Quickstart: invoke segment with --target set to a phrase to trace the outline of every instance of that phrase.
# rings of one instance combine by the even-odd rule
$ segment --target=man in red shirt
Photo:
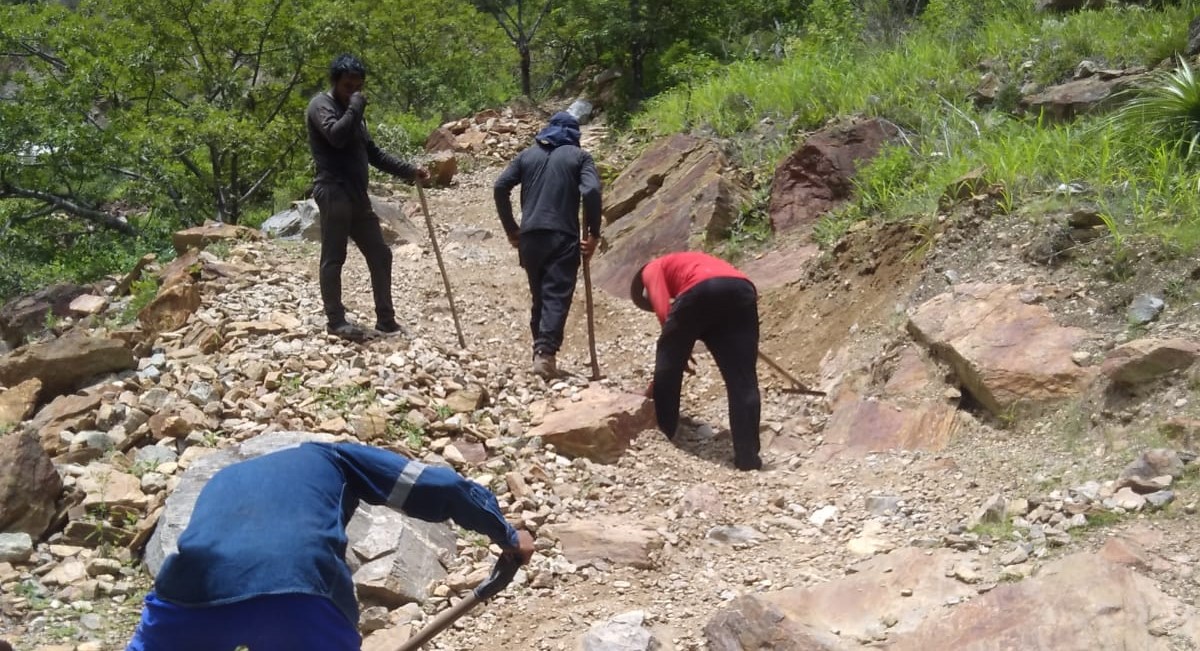
[[[760,397],[756,369],[759,330],[756,289],[744,274],[725,261],[699,252],[680,252],[662,256],[645,265],[634,277],[631,287],[631,299],[642,309],[655,312],[663,328],[657,347],[652,393],[659,429],[672,439],[678,426],[682,377],[696,341],[703,341],[715,360],[726,384],[736,467],[741,470],[757,470],[762,468],[759,450]]]

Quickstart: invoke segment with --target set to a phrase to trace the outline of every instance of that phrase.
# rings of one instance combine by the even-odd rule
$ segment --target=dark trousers
[[[759,333],[756,293],[752,284],[746,280],[733,278],[713,278],[697,285],[675,299],[657,344],[654,384],[654,401],[659,428],[671,438],[678,426],[682,377],[696,341],[703,341],[715,360],[726,385],[735,465],[741,469],[755,469],[761,466],[759,451],[760,396],[756,368]]]
[[[314,189],[313,196],[320,210],[321,230],[320,288],[328,324],[337,326],[345,321],[345,308],[342,302],[342,268],[346,259],[348,241],[352,240],[365,258],[370,275],[377,321],[385,323],[394,320],[395,316],[391,293],[392,252],[384,240],[379,220],[373,211],[368,196],[349,192],[340,184],[319,184]]]
[[[562,345],[565,327],[575,288],[578,270],[581,262],[580,241],[578,236],[558,231],[539,230],[521,233],[519,247],[520,262],[527,274],[532,301],[530,326],[535,353],[556,354]]]

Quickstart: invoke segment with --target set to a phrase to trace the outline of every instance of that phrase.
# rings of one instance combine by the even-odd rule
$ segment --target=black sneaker
[[[326,330],[328,334],[353,342],[360,343],[366,340],[366,332],[358,326],[348,322],[344,322],[339,324],[332,324],[328,325]]]
[[[375,330],[383,334],[388,335],[398,334],[406,337],[410,336],[409,330],[394,320],[386,322],[377,322],[375,326]]]

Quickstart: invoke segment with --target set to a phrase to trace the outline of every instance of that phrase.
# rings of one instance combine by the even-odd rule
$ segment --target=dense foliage
[[[1148,137],[1133,118],[1050,125],[1012,113],[1023,84],[1062,82],[1084,58],[1106,67],[1159,64],[1183,49],[1194,3],[1117,7],[1061,15],[1037,13],[1029,0],[446,0],[436,3],[353,0],[4,0],[0,10],[0,299],[55,279],[85,280],[124,268],[145,251],[167,249],[166,233],[208,219],[255,224],[308,187],[311,165],[304,140],[303,109],[309,97],[325,87],[325,66],[336,52],[356,52],[368,62],[371,128],[386,147],[411,153],[437,123],[523,96],[571,98],[602,70],[620,73],[615,103],[605,107],[610,124],[629,125],[639,135],[696,130],[726,137],[761,181],[754,196],[765,197],[770,170],[801,134],[838,115],[882,115],[903,127],[910,140],[865,171],[857,203],[822,224],[821,235],[830,240],[857,218],[928,213],[947,181],[982,164],[1010,192],[1010,203],[1068,180],[1093,187],[1113,223],[1124,228],[1146,227],[1186,240],[1200,212],[1189,199],[1200,177],[1178,140],[1195,134],[1172,129],[1171,115],[1197,116],[1185,102],[1200,101],[1189,71],[1174,76],[1176,104],[1144,104],[1161,118]],[[984,65],[1004,81],[994,105],[980,109],[970,99]],[[760,205],[742,220],[754,240],[762,240]]]
[[[439,121],[503,103],[519,94],[543,96],[572,84],[585,70],[593,74],[603,65],[629,69],[636,84],[622,95],[631,101],[672,84],[688,57],[715,61],[737,58],[742,40],[765,25],[773,29],[799,18],[799,5],[779,0],[704,3],[693,0],[671,0],[654,6],[635,0],[524,0],[421,3],[354,0],[106,0],[9,2],[0,5],[0,268],[0,298],[56,278],[85,279],[120,268],[148,249],[161,249],[169,230],[211,219],[252,223],[300,194],[307,185],[310,164],[304,139],[303,110],[309,97],[325,86],[324,68],[336,52],[357,52],[368,62],[372,125],[380,140],[395,149],[412,150]]]

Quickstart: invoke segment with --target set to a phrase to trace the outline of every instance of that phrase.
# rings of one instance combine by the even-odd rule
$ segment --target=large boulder
[[[958,379],[978,402],[995,416],[1009,416],[1014,407],[1036,405],[1074,396],[1084,390],[1094,371],[1076,365],[1071,358],[1075,348],[1088,339],[1088,333],[1080,328],[1060,326],[1045,306],[1024,303],[1020,298],[1023,289],[1017,285],[960,284],[921,305],[909,320],[908,330],[917,341],[928,348],[933,356],[940,358],[952,366]]]
[[[348,526],[347,562],[355,572],[356,587],[361,598],[368,602],[393,607],[411,601],[420,601],[426,597],[429,582],[445,576],[442,560],[449,558],[455,550],[454,534],[447,524],[422,522],[385,509],[363,507],[358,510]],[[275,432],[254,437],[235,447],[225,448],[204,456],[190,465],[166,503],[158,525],[145,550],[144,560],[151,572],[156,574],[165,558],[175,551],[179,536],[186,527],[200,491],[217,471],[234,463],[310,441],[331,441],[335,438],[329,435],[298,432]]]
[[[455,534],[447,525],[414,519],[382,506],[362,506],[356,512],[346,531],[350,542],[347,554],[352,568],[356,568],[354,579],[359,597],[367,606],[376,605],[395,608],[406,603],[423,602],[429,595],[429,588],[448,574],[440,561],[449,559],[455,553]]]
[[[641,395],[614,392],[594,386],[581,392],[579,401],[566,403],[563,409],[549,414],[542,423],[529,432],[530,437],[541,437],[545,443],[554,445],[557,452],[569,457],[583,457],[598,463],[615,463],[641,431],[654,427],[654,415],[651,402]]]
[[[10,346],[14,348],[24,343],[26,337],[44,330],[48,315],[64,317],[71,315],[69,307],[73,300],[89,291],[85,286],[64,283],[50,286],[31,294],[14,298],[0,308],[0,337]]]
[[[1138,70],[1126,74],[1114,75],[1102,74],[1069,81],[1023,97],[1021,101],[1021,107],[1028,112],[1041,115],[1045,118],[1058,121],[1069,121],[1080,115],[1099,113],[1114,107],[1119,94],[1145,78],[1145,72]]]
[[[1156,339],[1149,338],[1132,341],[1117,347],[1108,354],[1101,366],[1101,372],[1115,384],[1126,385],[1135,385],[1151,381],[1177,370],[1189,367],[1200,357],[1200,343],[1180,338],[1170,339]]]
[[[655,143],[614,181],[605,198],[604,220],[611,225],[604,230],[609,249],[593,261],[593,278],[597,285],[618,296],[626,296],[632,275],[644,264],[662,254],[695,248],[718,241],[726,237],[748,195],[744,187],[724,174],[729,163],[714,143],[703,139],[685,135],[675,135]]]
[[[0,391],[0,431],[20,423],[30,416],[38,402],[38,398],[42,387],[41,381],[35,378],[31,378],[11,388]]]
[[[774,230],[810,229],[819,217],[851,197],[854,177],[858,168],[878,155],[881,149],[899,135],[898,129],[890,122],[880,119],[871,119],[830,128],[812,135],[777,167],[772,183],[768,210]]]
[[[234,243],[242,241],[252,241],[262,239],[262,235],[256,230],[246,227],[215,222],[209,222],[204,225],[178,231],[172,237],[173,246],[178,253],[183,253],[190,249],[203,249],[214,242],[227,242]]]
[[[123,341],[115,339],[80,336],[66,336],[49,341],[26,346],[0,359],[0,385],[13,386],[34,378],[42,382],[42,399],[73,392],[87,380],[97,375],[133,369],[136,363],[133,354]]]
[[[416,225],[415,220],[420,220],[420,209],[414,202],[400,202],[375,196],[370,197],[372,209],[379,218],[383,232],[385,241],[389,246],[399,246],[404,244],[423,241],[424,231]]]
[[[317,222],[319,214],[315,201],[308,199],[306,200],[293,202],[291,207],[273,215],[262,223],[260,229],[266,236],[278,239],[294,240],[301,239],[316,223],[317,239],[319,239],[319,226]]]
[[[57,512],[57,502],[62,491],[62,481],[52,462],[40,444],[34,431],[30,429],[16,429],[0,436],[0,532],[24,532],[35,538],[42,537]]]

